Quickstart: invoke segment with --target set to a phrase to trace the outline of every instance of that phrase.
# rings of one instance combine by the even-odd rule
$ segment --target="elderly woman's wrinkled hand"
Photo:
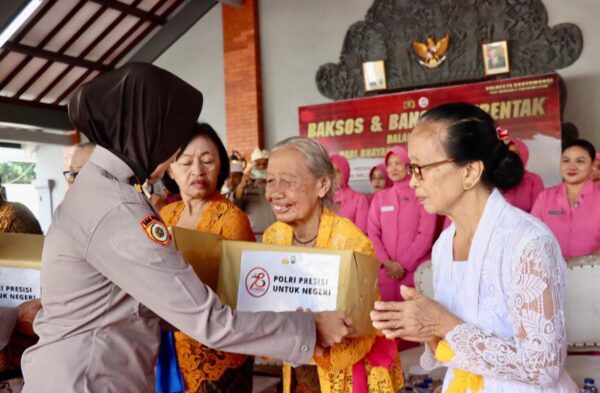
[[[22,333],[32,336],[36,335],[33,329],[33,322],[35,317],[37,313],[42,307],[40,299],[32,299],[34,300],[27,301],[20,304],[18,308],[18,315],[16,324],[15,329]]]
[[[375,310],[370,313],[374,328],[382,331],[388,339],[402,338],[409,341],[426,342],[439,338],[443,338],[446,334],[461,322],[457,317],[447,311],[442,305],[418,292],[413,288],[401,286],[401,293],[405,301],[401,302],[385,302],[379,301],[375,303]]]

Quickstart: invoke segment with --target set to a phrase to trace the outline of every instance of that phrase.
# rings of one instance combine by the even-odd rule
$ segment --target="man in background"
[[[261,241],[263,232],[277,220],[266,198],[266,173],[269,155],[269,151],[256,148],[251,156],[251,164],[246,170],[239,185],[237,186],[234,197],[234,203],[244,211],[249,219],[257,242]]]
[[[95,147],[95,144],[89,142],[85,142],[79,144],[74,147],[73,151],[68,168],[68,169],[63,172],[66,182],[66,186],[67,190],[71,187],[74,182],[77,175],[81,169],[89,159]]]
[[[502,53],[501,52],[501,48],[500,48],[496,46],[492,46],[489,50],[488,70],[489,69],[493,69],[502,68],[506,67],[506,59]]]
[[[236,190],[238,186],[241,182],[243,178],[243,166],[241,161],[234,160],[230,160],[230,172],[229,176],[226,180],[224,185],[221,191],[222,195],[228,199],[233,202]]]

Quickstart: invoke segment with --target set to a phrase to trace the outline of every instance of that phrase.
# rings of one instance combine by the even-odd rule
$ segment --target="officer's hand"
[[[315,313],[316,328],[317,338],[315,352],[316,355],[322,355],[324,349],[333,345],[341,342],[347,335],[355,333],[355,329],[352,326],[353,321],[347,314],[341,311],[325,311],[321,312]]]
[[[20,332],[31,336],[35,335],[33,328],[33,321],[37,313],[42,307],[40,299],[32,299],[34,300],[27,301],[23,303],[18,306],[18,315],[16,324],[15,329]]]

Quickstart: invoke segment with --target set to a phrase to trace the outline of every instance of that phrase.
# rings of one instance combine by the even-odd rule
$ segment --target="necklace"
[[[296,236],[294,232],[293,234],[293,239],[296,243],[304,245],[309,244],[315,241],[318,235],[318,233],[312,238],[310,240],[306,241],[300,241]]]

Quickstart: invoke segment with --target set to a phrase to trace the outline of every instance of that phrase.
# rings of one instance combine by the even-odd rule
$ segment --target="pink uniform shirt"
[[[368,228],[368,235],[374,245],[376,254],[380,261],[391,260],[399,262],[406,271],[406,275],[400,280],[396,280],[389,277],[386,269],[382,266],[379,275],[379,286],[382,300],[391,301],[401,300],[399,289],[401,284],[414,286],[414,272],[421,263],[429,259],[436,225],[436,216],[426,213],[420,202],[416,198],[414,190],[409,187],[409,181],[408,177],[403,180],[394,184],[391,188],[383,190],[375,194],[369,211]],[[403,161],[408,162],[408,158],[405,153],[398,154]],[[396,146],[391,153],[393,153],[400,146]]]
[[[503,193],[505,199],[511,204],[527,212],[530,212],[537,197],[544,188],[543,182],[540,176],[526,170],[522,181],[515,187]],[[529,151],[526,145],[521,140],[514,140],[513,143],[518,146],[520,156],[524,166],[526,168],[529,158]]]
[[[343,183],[340,188],[335,191],[334,196],[334,200],[338,206],[337,214],[343,217],[350,219],[363,233],[367,234],[367,219],[369,208],[369,202],[367,196],[352,189],[348,184],[350,176],[350,168],[348,160],[344,157],[339,155],[334,155],[330,158],[342,175]]]
[[[588,255],[600,248],[600,185],[588,180],[582,191],[572,206],[568,203],[566,184],[561,184],[544,190],[538,197],[530,213],[542,220],[552,231],[559,243],[564,257],[569,258]]]

